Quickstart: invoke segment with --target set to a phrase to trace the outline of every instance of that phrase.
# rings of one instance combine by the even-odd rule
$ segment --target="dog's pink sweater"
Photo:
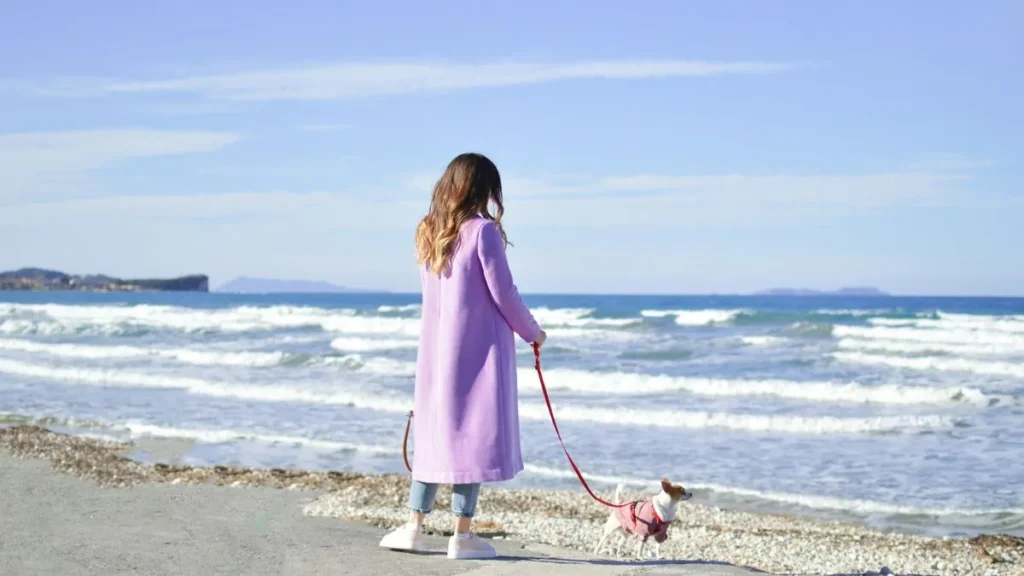
[[[659,543],[664,542],[667,538],[669,523],[662,521],[657,514],[653,502],[649,501],[637,501],[628,506],[617,508],[615,512],[619,522],[625,531],[645,540],[652,537]]]

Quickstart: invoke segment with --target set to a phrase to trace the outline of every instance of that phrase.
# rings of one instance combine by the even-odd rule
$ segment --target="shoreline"
[[[726,510],[688,503],[682,505],[661,552],[666,559],[722,563],[778,573],[835,574],[865,574],[886,567],[898,574],[966,574],[1019,575],[1024,569],[1024,538],[1001,535],[984,535],[972,538],[934,538],[878,531],[851,524]],[[356,521],[387,529],[405,521],[408,480],[406,476],[217,466],[209,467],[141,463],[128,457],[142,448],[156,457],[162,448],[174,451],[181,441],[148,438],[147,445],[68,435],[32,425],[0,427],[0,449],[18,458],[48,460],[56,471],[109,488],[122,488],[144,484],[203,485],[268,488],[316,493],[301,509],[304,516]],[[608,511],[581,493],[555,490],[484,488],[474,529],[485,536],[557,547],[596,559],[615,560],[611,554],[591,555]],[[442,489],[427,526],[431,533],[443,534],[452,526],[448,508],[450,490]]]

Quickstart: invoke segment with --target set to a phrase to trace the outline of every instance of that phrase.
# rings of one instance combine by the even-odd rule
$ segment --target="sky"
[[[208,273],[214,287],[238,276],[323,280],[358,288],[419,291],[412,232],[428,207],[431,187],[453,156],[470,150],[488,155],[503,173],[510,262],[520,291],[538,293],[745,293],[771,287],[875,286],[897,294],[1024,295],[1024,37],[1019,32],[1024,4],[1013,1],[754,1],[512,2],[176,1],[0,2],[0,270],[28,266],[135,278]]]

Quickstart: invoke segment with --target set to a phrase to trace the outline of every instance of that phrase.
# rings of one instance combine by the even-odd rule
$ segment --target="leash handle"
[[[586,481],[582,473],[566,448],[555,417],[550,399],[543,376],[540,357],[540,346],[535,341],[532,345],[534,351],[535,361],[535,367],[539,380],[541,388],[549,414],[552,423],[561,446],[569,463],[580,482],[588,493],[594,500],[603,505],[612,508],[623,508],[634,503],[632,502],[626,502],[618,504],[611,503],[597,496]]]
[[[411,424],[414,412],[410,409],[407,419],[402,446],[402,456],[405,467],[410,474],[412,473],[412,469],[408,459],[407,446],[410,433]]]

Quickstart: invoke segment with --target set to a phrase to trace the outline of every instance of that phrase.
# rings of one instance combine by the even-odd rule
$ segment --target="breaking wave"
[[[676,324],[684,326],[700,326],[730,323],[738,316],[744,312],[743,310],[729,310],[707,309],[705,310],[644,310],[640,312],[642,316],[648,318],[657,318],[674,317]]]
[[[1005,362],[985,361],[955,358],[929,357],[906,357],[870,354],[854,352],[838,352],[832,354],[837,361],[857,364],[882,365],[919,370],[932,370],[970,373],[982,375],[1001,376],[1016,378],[1024,378],[1024,364],[1017,362]]]
[[[33,341],[5,339],[0,339],[0,349],[6,350],[46,354],[63,357],[101,360],[106,359],[162,358],[197,365],[244,366],[270,366],[285,363],[294,356],[283,352],[230,352],[184,349],[146,348],[120,345],[104,346],[65,343],[61,344],[42,343]]]
[[[771,396],[803,401],[893,404],[902,405],[964,403],[990,405],[1006,400],[999,396],[988,395],[976,388],[902,385],[886,385],[868,386],[857,383],[803,382],[784,380],[755,380],[678,377],[617,372],[611,373],[590,372],[570,369],[552,369],[545,372],[545,381],[549,390],[563,390],[576,393],[610,395],[637,395],[685,392],[708,397]],[[535,371],[523,368],[519,370],[518,378],[520,390],[526,393],[540,392]]]
[[[335,451],[356,452],[385,455],[401,454],[400,448],[317,439],[295,436],[247,432],[225,429],[200,429],[168,427],[133,421],[110,425],[110,429],[127,432],[129,436],[135,438],[144,437],[189,439],[204,443],[225,443],[243,440],[272,444],[283,444]]]
[[[869,418],[839,418],[828,416],[812,417],[702,412],[698,411],[617,409],[580,406],[559,406],[554,409],[561,420],[613,425],[636,425],[691,429],[714,428],[740,431],[806,434],[865,433],[948,427],[955,425],[957,420],[939,416],[892,416]],[[0,358],[0,372],[35,378],[83,383],[93,385],[164,389],[179,389],[191,394],[261,401],[344,405],[386,412],[404,413],[411,409],[412,399],[405,395],[347,391],[335,389],[325,390],[312,382],[308,388],[216,382],[196,378],[134,373],[116,370],[59,368],[32,365]],[[545,405],[533,403],[520,405],[520,415],[527,419],[546,420],[548,415]]]
[[[1024,334],[1016,334],[997,332],[988,332],[960,329],[937,330],[933,329],[921,329],[909,327],[875,326],[870,327],[858,326],[837,325],[832,328],[833,335],[841,337],[851,337],[863,339],[890,340],[921,342],[985,345],[1002,348],[1010,352],[1024,350]]]

